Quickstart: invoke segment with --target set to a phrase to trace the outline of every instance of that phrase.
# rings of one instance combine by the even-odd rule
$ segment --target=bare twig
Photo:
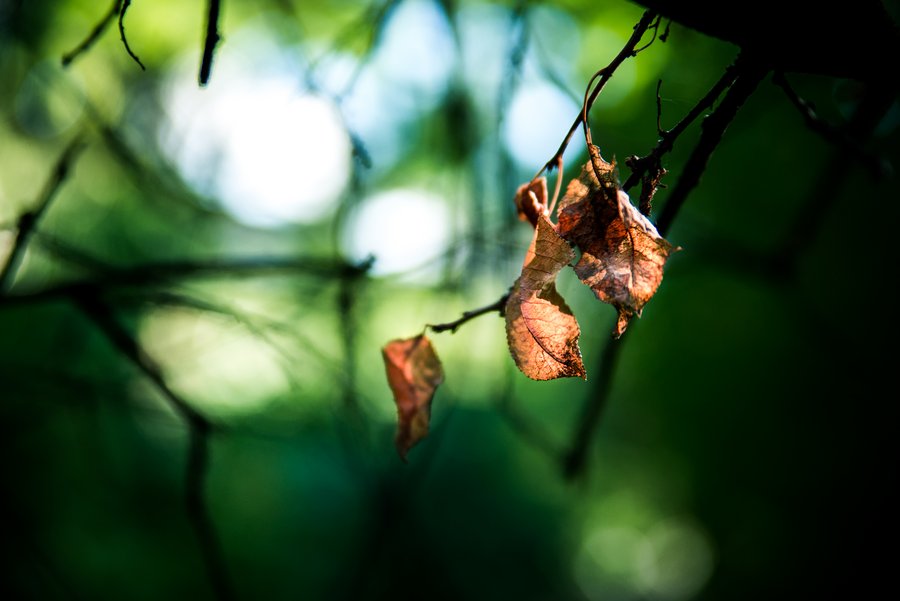
[[[493,312],[498,312],[501,317],[504,316],[505,307],[511,293],[507,292],[495,302],[483,307],[469,311],[464,312],[460,318],[451,322],[440,324],[427,324],[425,329],[430,329],[437,334],[448,330],[452,333],[456,332],[458,328],[467,322],[477,317]]]
[[[540,423],[522,413],[514,404],[512,394],[506,393],[499,398],[497,404],[497,410],[512,430],[524,441],[551,460],[555,460],[562,452],[561,446]]]
[[[740,65],[736,68],[737,76],[719,106],[702,122],[702,131],[698,142],[687,161],[673,191],[669,196],[657,224],[660,234],[665,235],[690,192],[697,186],[713,153],[718,146],[729,124],[766,74],[767,70],[763,67],[739,60]]]
[[[111,7],[98,23],[94,27],[85,39],[76,47],[62,56],[62,66],[66,67],[74,61],[74,60],[93,46],[116,16],[121,10],[122,0],[113,0]]]
[[[120,37],[126,51],[133,60],[139,65],[142,70],[146,70],[146,68],[135,53],[131,49],[126,38],[124,24],[124,17],[131,3],[131,0],[124,0],[119,13],[118,22],[118,26],[120,34]]]
[[[826,140],[860,161],[870,172],[876,178],[883,178],[892,171],[890,164],[885,160],[874,155],[865,149],[859,141],[847,134],[847,132],[823,120],[816,112],[812,104],[800,97],[790,84],[782,72],[776,72],[773,76],[773,82],[781,88],[790,101],[798,110],[809,128],[820,135]]]
[[[622,188],[627,191],[640,181],[644,182],[645,188],[642,192],[642,200],[645,195],[651,200],[655,193],[664,170],[661,165],[661,158],[672,150],[677,139],[694,121],[710,108],[719,96],[732,85],[737,75],[736,62],[726,69],[722,76],[685,116],[670,130],[661,130],[659,113],[661,112],[659,86],[657,88],[658,126],[660,137],[659,142],[648,155],[641,157],[629,156],[625,163],[631,168],[632,172]]]
[[[357,294],[358,278],[352,276],[341,278],[338,289],[337,308],[339,319],[340,336],[342,347],[343,361],[345,369],[345,376],[342,380],[342,392],[344,405],[346,409],[354,410],[358,409],[358,403],[356,395],[356,377],[357,373],[356,358],[356,336],[357,328],[355,307]]]
[[[662,112],[661,99],[660,90],[661,92],[662,79],[659,79],[657,84],[656,93],[657,119],[657,132],[660,137],[664,137],[665,133],[661,126],[661,116]]]
[[[115,348],[135,366],[153,384],[179,416],[183,419],[188,429],[188,453],[185,477],[185,498],[187,514],[195,530],[211,584],[218,598],[227,601],[235,598],[218,539],[207,509],[203,491],[208,468],[208,448],[209,436],[213,429],[213,423],[169,387],[163,376],[160,368],[144,350],[133,336],[116,320],[111,308],[96,295],[80,293],[72,295],[72,299],[81,310],[98,328]]]
[[[667,21],[664,32],[659,36],[659,40],[663,43],[667,42],[670,35],[670,32],[672,21],[671,19]]]
[[[634,32],[623,48],[607,66],[597,72],[590,82],[593,83],[594,79],[599,79],[597,85],[586,98],[581,111],[576,118],[557,151],[538,172],[535,178],[545,171],[557,166],[565,152],[573,134],[583,122],[584,118],[599,94],[622,62],[635,55],[637,45],[656,17],[655,13],[651,11],[646,11],[634,28]]]
[[[781,276],[783,280],[788,280],[795,274],[798,262],[805,251],[811,246],[832,209],[842,197],[840,192],[853,173],[846,168],[846,160],[839,148],[835,148],[832,156],[821,170],[822,176],[817,177],[801,208],[797,213],[782,241],[766,262],[770,272]],[[846,128],[847,134],[854,139],[864,142],[870,138],[878,125],[894,104],[896,96],[887,89],[869,88],[849,119]]]
[[[206,28],[202,57],[199,75],[199,86],[206,86],[210,78],[213,58],[216,46],[221,39],[218,29],[218,24],[220,12],[220,0],[209,0],[208,4]]]
[[[644,45],[639,48],[634,49],[634,53],[636,54],[645,50],[651,46],[656,40],[659,32],[658,31],[662,18],[659,14],[649,27],[653,32],[652,38]]]
[[[18,219],[17,230],[11,251],[5,263],[0,271],[0,298],[6,294],[19,268],[30,240],[40,219],[49,207],[67,177],[74,162],[84,147],[84,143],[80,137],[76,137],[65,149],[56,163],[49,179],[46,183],[40,196],[35,204],[34,208],[22,214]]]

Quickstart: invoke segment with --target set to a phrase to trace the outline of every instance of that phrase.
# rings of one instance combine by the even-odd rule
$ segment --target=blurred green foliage
[[[431,435],[401,464],[391,444],[394,412],[378,351],[383,344],[497,299],[515,278],[531,234],[512,208],[512,192],[542,166],[522,163],[523,143],[551,131],[542,155],[549,160],[576,114],[587,80],[617,53],[643,11],[631,2],[497,2],[408,0],[384,3],[223,0],[222,42],[207,90],[196,87],[206,3],[133,2],[124,21],[130,45],[148,69],[143,73],[122,48],[115,23],[66,69],[59,59],[81,42],[108,9],[107,2],[44,1],[0,3],[0,265],[5,264],[21,214],[32,209],[64,148],[79,135],[85,143],[37,226],[14,282],[0,297],[0,416],[4,528],[1,589],[7,599],[108,599],[213,598],[204,550],[184,504],[188,429],[158,389],[63,292],[66,282],[89,282],[178,394],[211,421],[209,465],[202,486],[235,599],[709,599],[810,598],[838,590],[853,594],[891,581],[898,523],[890,490],[897,477],[894,387],[893,225],[897,222],[896,179],[875,179],[846,153],[811,132],[779,88],[766,80],[740,112],[668,237],[684,249],[671,260],[662,285],[622,349],[584,477],[567,482],[561,465],[586,406],[604,385],[593,378],[615,316],[569,273],[558,288],[580,318],[588,381],[531,382],[514,370],[501,321],[490,315],[433,339],[448,379],[435,398]],[[230,174],[221,168],[230,124],[265,109],[250,103],[193,139],[186,131],[214,108],[178,117],[177,93],[194,102],[238,95],[249,74],[289,82],[295,96],[323,99],[338,111],[350,143],[338,192],[320,213],[260,228],[243,222],[220,197]],[[646,154],[657,142],[656,83],[661,78],[662,127],[671,126],[695,104],[737,54],[737,48],[672,24],[671,35],[622,65],[593,109],[593,136],[608,157]],[[855,83],[789,73],[793,85],[828,122],[846,122],[863,94]],[[444,209],[441,236],[399,211],[360,222],[368,201],[399,188],[429,195]],[[377,252],[407,237],[447,238],[444,246],[397,271],[382,268]],[[896,101],[876,126],[868,148],[900,165]],[[700,131],[695,124],[664,161],[673,184]],[[442,52],[420,72],[406,39],[418,35]],[[366,275],[351,270],[365,259],[353,243],[362,236],[374,240],[375,268]],[[575,176],[585,155],[577,135],[566,158],[566,176]],[[556,104],[514,113],[536,89]],[[328,140],[299,137],[315,163]],[[401,67],[378,53],[401,47]],[[285,186],[301,191],[308,182],[297,176]],[[206,155],[189,155],[190,143],[204,145]]]

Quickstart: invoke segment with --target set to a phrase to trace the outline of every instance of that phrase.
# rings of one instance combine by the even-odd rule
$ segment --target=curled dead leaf
[[[570,182],[559,208],[559,235],[582,250],[582,255],[575,267],[575,272],[582,281],[591,288],[599,299],[615,306],[619,313],[613,336],[621,337],[633,316],[640,316],[643,307],[657,291],[663,276],[663,268],[669,256],[678,249],[661,237],[653,224],[633,206],[626,193],[618,187],[615,165],[604,161],[595,147],[591,147],[591,159],[583,168],[579,178]]]
[[[537,226],[538,216],[547,214],[547,182],[546,177],[541,177],[521,185],[517,190],[514,199],[519,219],[523,221],[529,221],[533,227]]]
[[[443,382],[444,377],[442,365],[434,350],[430,341],[424,334],[412,338],[392,340],[383,347],[382,352],[385,364],[388,382],[393,394],[398,413],[398,425],[395,438],[395,445],[400,456],[405,462],[408,451],[417,443],[428,434],[430,422],[431,404],[436,388]]]
[[[522,271],[511,292],[505,310],[508,347],[516,364],[525,375],[536,380],[548,380],[563,377],[586,377],[578,342],[580,330],[572,312],[555,288],[557,273],[575,257],[570,245],[558,235],[554,226],[544,214],[538,218],[534,237],[526,255]]]

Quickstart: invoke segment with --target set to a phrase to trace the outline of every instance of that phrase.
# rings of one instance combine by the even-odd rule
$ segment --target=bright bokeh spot
[[[384,30],[382,40],[375,54],[375,68],[380,71],[393,83],[407,89],[418,97],[420,101],[433,102],[445,89],[455,62],[455,51],[452,32],[443,12],[435,2],[423,0],[413,0],[399,4],[394,10]]]
[[[255,334],[230,322],[223,328],[226,318],[199,319],[196,312],[184,310],[157,310],[147,315],[142,322],[139,333],[142,346],[153,356],[163,359],[167,382],[200,409],[217,414],[246,414],[258,412],[274,398],[287,392],[290,384],[271,346]]]
[[[450,26],[443,12],[434,2],[422,0],[401,2],[392,10],[378,41],[360,73],[358,58],[329,50],[314,74],[318,84],[329,93],[338,97],[348,126],[364,143],[376,168],[391,166],[410,142],[403,130],[437,105],[448,87],[456,61],[456,51]]]
[[[509,28],[512,20],[511,13],[507,8],[495,5],[478,3],[460,5],[457,17],[457,25],[461,42],[463,76],[469,88],[469,92],[475,100],[492,113],[496,111],[496,98],[499,88],[499,83],[503,81],[508,63],[509,41]]]
[[[437,273],[440,266],[438,259],[448,249],[452,232],[450,211],[443,199],[427,191],[414,189],[397,189],[384,192],[367,199],[351,216],[344,234],[344,245],[349,255],[359,261],[371,255],[375,257],[373,273],[377,275],[397,274],[421,268],[421,275]]]
[[[553,85],[540,80],[519,87],[504,118],[503,131],[503,139],[509,153],[518,164],[527,170],[536,170],[550,158],[563,140],[579,110],[579,106],[567,95]]]
[[[647,530],[627,524],[602,525],[588,532],[574,565],[574,577],[588,599],[597,600],[612,598],[623,599],[651,599],[663,601],[688,601],[700,591],[711,575],[713,566],[713,553],[708,538],[701,529],[689,521],[677,519],[664,519],[657,522]]]
[[[202,193],[212,196],[236,219],[248,225],[267,227],[317,221],[330,213],[349,182],[352,147],[340,114],[330,100],[301,91],[295,74],[278,70],[256,73],[242,69],[220,69],[208,89],[197,89],[192,69],[177,71],[166,100],[171,120],[161,135],[162,147],[174,157],[178,168],[187,181]]]
[[[653,551],[652,562],[646,569],[646,586],[656,597],[670,601],[680,601],[692,598],[702,587],[710,577],[713,567],[713,551],[707,535],[695,525],[687,521],[671,519],[657,523],[647,534]]]

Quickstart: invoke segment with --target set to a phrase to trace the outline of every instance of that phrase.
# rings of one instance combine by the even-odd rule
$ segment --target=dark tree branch
[[[20,266],[31,237],[34,233],[40,219],[49,207],[70,172],[71,168],[84,146],[81,138],[77,137],[67,146],[56,163],[49,179],[46,183],[40,196],[36,202],[34,208],[22,214],[18,219],[17,230],[11,251],[5,263],[0,271],[0,297],[6,295]]]
[[[846,160],[839,147],[821,170],[822,176],[817,178],[801,208],[798,212],[781,243],[766,261],[770,273],[775,273],[787,281],[795,275],[798,261],[802,255],[813,243],[829,213],[841,198],[841,190],[850,177],[851,171],[846,168]],[[864,141],[871,137],[878,124],[893,106],[895,97],[891,91],[880,88],[870,88],[857,107],[847,123],[846,132],[853,139]]]
[[[356,336],[357,328],[355,307],[357,294],[358,278],[352,275],[341,279],[338,290],[337,307],[339,318],[340,336],[343,354],[343,361],[345,369],[345,376],[342,380],[342,391],[344,407],[354,411],[358,409],[358,404],[356,394],[356,381],[357,371],[355,350],[356,346]]]
[[[661,91],[662,79],[659,79],[657,84],[656,93],[657,121],[657,132],[658,136],[662,138],[665,134],[665,132],[662,128],[661,123],[662,108],[661,99]]]
[[[217,598],[221,601],[232,601],[235,597],[220,542],[205,501],[204,486],[208,471],[209,455],[210,423],[205,422],[189,427],[188,453],[185,477],[185,492],[188,517],[194,527],[210,582]]]
[[[114,0],[109,10],[103,17],[94,27],[87,37],[76,47],[62,56],[62,66],[66,67],[71,64],[74,60],[93,46],[116,16],[121,10],[122,0]]]
[[[700,139],[691,155],[673,192],[664,208],[658,227],[661,234],[665,234],[690,191],[695,188],[713,152],[721,140],[727,127],[766,74],[765,69],[739,59],[736,63],[727,69],[725,74],[677,126],[665,135],[658,145],[647,158],[654,157],[658,168],[659,157],[670,150],[675,138],[715,100],[724,88],[729,90],[717,109],[703,122]],[[584,474],[590,445],[608,399],[614,368],[624,342],[624,335],[617,340],[609,339],[606,343],[598,365],[599,374],[577,426],[571,449],[563,459],[564,474],[570,479]],[[632,172],[633,179],[637,171]]]
[[[129,267],[110,269],[90,279],[62,284],[25,294],[0,296],[0,305],[59,299],[78,293],[83,290],[100,290],[107,291],[119,288],[156,286],[191,277],[256,277],[279,274],[304,274],[330,278],[351,276],[366,273],[371,266],[372,261],[355,264],[315,258],[301,258],[261,257],[257,258],[238,258],[230,260],[180,261],[150,263]]]
[[[589,91],[595,78],[599,80],[593,91],[586,95],[582,110],[576,118],[556,153],[548,160],[535,177],[545,171],[559,166],[566,149],[575,132],[582,123],[597,97],[616,70],[626,59],[635,56],[637,45],[656,17],[654,11],[646,11],[634,28],[634,32],[623,48],[609,64],[595,74],[588,86]]]
[[[639,48],[634,49],[634,53],[636,54],[645,50],[651,46],[656,40],[658,36],[659,32],[659,27],[662,19],[661,15],[657,15],[655,19],[648,29],[652,30],[653,32],[652,38],[644,45]]]
[[[670,35],[670,32],[672,21],[671,19],[667,21],[664,32],[659,36],[659,40],[663,43],[667,42]]]
[[[469,311],[464,312],[461,318],[451,322],[440,324],[427,324],[425,329],[430,329],[437,334],[448,330],[452,333],[456,332],[458,328],[467,322],[479,316],[493,312],[498,312],[501,317],[504,316],[505,307],[511,293],[507,292],[495,302],[483,307]]]
[[[70,296],[85,315],[89,317],[119,352],[140,370],[155,386],[163,395],[171,406],[190,427],[199,427],[208,428],[210,424],[207,419],[170,388],[163,378],[161,369],[151,357],[147,355],[137,341],[115,318],[111,308],[96,295],[86,291],[79,291]]]
[[[540,453],[553,460],[561,455],[562,451],[561,445],[555,441],[548,431],[541,427],[540,423],[535,421],[519,411],[513,402],[513,395],[508,392],[499,398],[497,405],[497,409],[508,425],[523,441],[527,443]]]
[[[169,387],[162,374],[161,369],[139,344],[137,340],[117,321],[111,308],[96,295],[84,293],[72,294],[72,299],[81,310],[98,328],[115,348],[135,366],[157,389],[188,427],[188,452],[185,476],[185,498],[187,515],[195,530],[211,584],[218,598],[227,601],[235,599],[220,545],[206,506],[203,490],[208,469],[208,441],[214,424]]]
[[[352,42],[358,41],[362,34],[366,36],[365,46],[360,59],[343,89],[334,95],[334,99],[339,105],[353,89],[371,57],[371,51],[377,45],[386,23],[391,13],[401,0],[382,0],[378,2],[373,2],[362,11],[359,16],[345,26],[333,39],[330,45],[331,50],[343,48]],[[309,60],[307,67],[307,84],[315,88],[312,76],[328,53],[323,53]],[[292,7],[290,12],[296,12]]]
[[[662,130],[660,124],[661,102],[658,85],[657,90],[657,109],[658,113],[657,126],[659,131],[660,139],[658,143],[649,154],[643,157],[632,156],[626,159],[626,164],[631,168],[632,172],[622,188],[627,191],[642,180],[641,203],[648,207],[665,172],[661,164],[662,157],[673,149],[676,140],[694,121],[710,108],[719,96],[734,83],[737,73],[737,62],[728,67],[722,76],[685,116],[671,130]]]
[[[698,185],[712,155],[719,144],[728,126],[744,103],[767,73],[765,68],[739,60],[737,70],[737,76],[720,104],[702,123],[702,131],[698,142],[687,161],[673,191],[669,196],[661,214],[657,226],[661,235],[665,235],[690,192]]]
[[[142,70],[146,70],[146,68],[135,53],[131,49],[127,41],[124,25],[124,17],[131,3],[131,0],[124,0],[119,13],[118,22],[118,26],[120,34],[120,37],[126,51],[133,60],[139,65]]]
[[[206,28],[201,65],[199,75],[199,85],[204,87],[208,83],[211,73],[213,59],[216,46],[221,39],[218,29],[218,24],[220,12],[220,0],[209,0],[208,4]]]
[[[633,325],[617,339],[610,337],[606,341],[597,366],[598,374],[594,377],[592,386],[588,394],[588,400],[577,423],[573,438],[572,446],[562,459],[564,475],[571,480],[584,475],[587,464],[587,457],[593,437],[607,403],[617,360],[626,337],[633,329]]]
[[[799,111],[808,127],[813,131],[822,136],[825,140],[854,157],[876,178],[880,179],[888,175],[892,170],[889,163],[867,151],[859,141],[849,135],[843,130],[823,120],[816,112],[812,104],[800,97],[790,84],[783,72],[776,72],[773,76],[773,82],[780,87],[793,105]]]

